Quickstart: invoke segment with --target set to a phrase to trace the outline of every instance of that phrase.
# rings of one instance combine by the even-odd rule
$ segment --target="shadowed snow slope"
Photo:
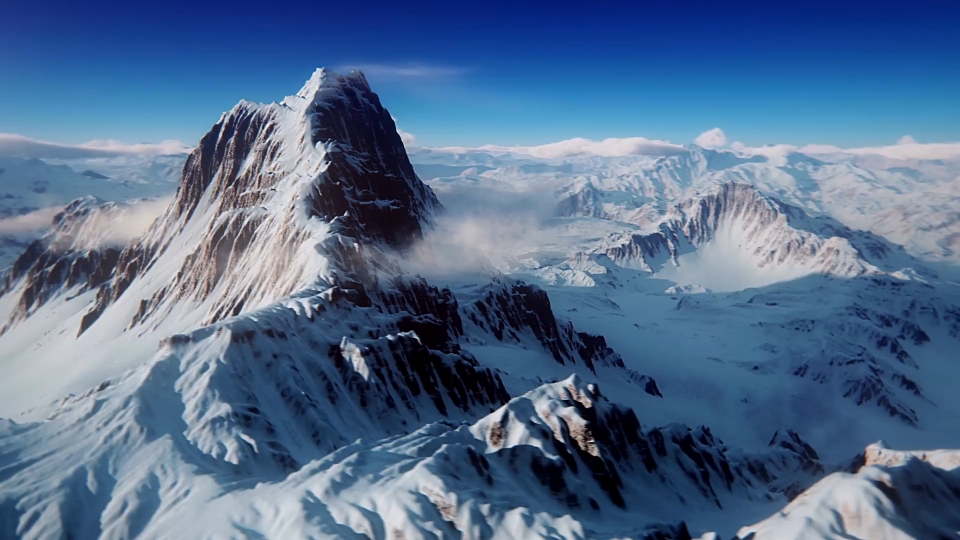
[[[738,534],[739,538],[752,540],[781,539],[787,540],[864,538],[875,539],[943,539],[955,537],[960,527],[960,451],[905,452],[886,449],[881,443],[867,447],[863,466],[854,474],[839,472],[828,476],[800,495],[780,512],[759,524],[743,528]]]

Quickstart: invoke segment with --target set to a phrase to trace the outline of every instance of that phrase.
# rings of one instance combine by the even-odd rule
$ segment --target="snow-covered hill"
[[[851,538],[903,539],[952,538],[960,528],[960,451],[890,451],[881,443],[866,448],[861,469],[832,474],[802,494],[781,511],[762,522],[739,531],[737,537],[750,540],[783,539],[793,540],[820,538],[828,539]]]
[[[881,437],[898,445],[912,438],[932,447],[960,446],[950,422],[960,410],[951,388],[960,370],[948,353],[960,340],[956,290],[886,241],[784,203],[762,189],[725,182],[688,194],[708,171],[762,165],[764,159],[690,148],[658,159],[638,158],[624,167],[651,167],[676,180],[677,189],[651,198],[653,233],[615,213],[643,214],[636,189],[609,203],[606,187],[588,201],[579,167],[610,167],[609,160],[566,164],[484,154],[443,163],[443,152],[414,154],[453,176],[425,184],[416,175],[392,118],[359,71],[345,76],[319,69],[300,91],[275,104],[242,102],[223,115],[187,158],[174,198],[142,234],[119,242],[107,233],[142,203],[118,204],[91,197],[77,199],[52,218],[53,227],[18,256],[0,291],[0,538],[248,537],[495,538],[531,537],[684,539],[714,530],[729,535],[749,522],[772,531],[764,519],[831,472],[846,469],[856,450]],[[763,288],[713,294],[664,270],[688,267],[685,257],[713,247],[743,255],[766,280]],[[536,205],[529,187],[550,186],[556,197]]]

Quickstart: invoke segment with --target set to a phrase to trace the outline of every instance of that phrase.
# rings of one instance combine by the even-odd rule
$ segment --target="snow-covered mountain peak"
[[[609,236],[597,250],[620,265],[653,273],[669,279],[676,279],[680,285],[698,284],[714,290],[733,290],[794,279],[814,273],[848,277],[880,273],[934,277],[934,273],[926,269],[900,247],[870,233],[852,230],[827,216],[815,216],[764,193],[751,184],[732,182],[708,187],[704,192],[671,207],[649,233],[616,233]],[[717,278],[726,273],[733,281]]]
[[[347,74],[341,75],[327,68],[318,68],[304,84],[302,88],[297,92],[296,97],[309,102],[316,102],[323,98],[317,95],[323,90],[332,88],[343,85],[349,85],[370,91],[370,87],[364,74],[360,71],[353,71]]]
[[[10,322],[21,320],[26,314],[73,288],[96,294],[95,300],[85,294],[75,305],[91,302],[68,334],[86,333],[109,311],[114,314],[99,330],[111,336],[131,328],[156,328],[159,324],[174,333],[266,306],[297,291],[376,286],[378,272],[392,273],[391,253],[416,243],[440,206],[434,194],[414,174],[392,119],[361,74],[339,76],[323,70],[303,87],[315,91],[299,110],[285,105],[242,102],[221,117],[187,158],[179,188],[166,211],[141,238],[120,251],[105,252],[80,245],[69,251],[43,249],[18,263],[17,283],[8,283],[7,294],[22,297]],[[65,283],[61,267],[80,269]]]

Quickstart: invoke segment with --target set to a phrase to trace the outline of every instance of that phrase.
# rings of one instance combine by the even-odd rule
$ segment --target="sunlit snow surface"
[[[339,145],[312,144],[313,106],[336,113],[347,99],[340,90],[366,81],[318,72],[298,94],[272,106],[244,102],[221,118],[222,125],[263,118],[267,128],[250,137],[259,151],[232,169],[272,187],[228,196],[215,186],[229,176],[222,168],[188,214],[170,207],[144,237],[164,248],[87,330],[77,330],[99,292],[69,286],[12,320],[27,283],[14,282],[0,300],[2,322],[13,321],[0,337],[0,452],[0,538],[449,538],[682,538],[715,532],[760,538],[933,538],[958,529],[956,453],[900,453],[871,445],[858,473],[854,457],[877,439],[896,449],[959,448],[960,298],[951,264],[958,261],[958,164],[782,155],[776,159],[690,147],[665,157],[578,157],[556,160],[469,151],[410,150],[410,160],[445,208],[428,218],[433,228],[402,257],[378,244],[356,241],[302,210],[339,151],[364,175],[396,158],[351,130]],[[388,293],[395,275],[449,289],[463,323],[456,350],[433,355],[436,372],[418,371],[416,389],[403,383],[423,339],[382,306],[343,303],[340,249],[364,254]],[[509,289],[515,278],[544,287],[557,322],[605,339],[624,365],[558,362],[530,327],[505,340],[475,317],[486,294]],[[36,167],[57,205],[90,193],[112,201],[164,194],[176,158],[142,161],[132,157],[70,165],[17,163],[16,168]],[[466,405],[457,407],[431,373],[468,368],[471,378],[494,372],[512,400],[496,407],[473,389]],[[190,264],[222,224],[259,224],[243,249]],[[77,173],[87,169],[126,181],[97,194],[105,179]],[[206,262],[219,269],[215,286],[202,292]],[[235,317],[212,315],[243,298]],[[370,204],[388,208],[397,202],[374,198]],[[377,108],[366,97],[352,109]]]

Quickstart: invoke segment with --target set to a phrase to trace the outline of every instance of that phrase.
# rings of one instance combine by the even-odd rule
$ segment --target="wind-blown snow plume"
[[[553,215],[553,205],[551,199],[533,193],[502,191],[486,188],[456,185],[447,186],[434,183],[433,188],[447,210],[438,216],[435,225],[407,258],[405,263],[411,271],[438,278],[449,278],[458,274],[469,275],[502,267],[508,261],[546,240],[543,223]]]

